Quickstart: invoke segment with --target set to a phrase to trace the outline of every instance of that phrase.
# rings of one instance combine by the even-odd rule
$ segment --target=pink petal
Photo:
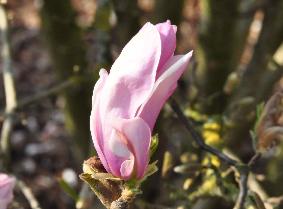
[[[118,177],[123,178],[121,174],[121,166],[125,160],[129,160],[133,154],[132,153],[129,149],[125,141],[126,141],[124,136],[121,132],[120,130],[116,129],[113,125],[113,121],[119,120],[114,114],[114,116],[110,114],[106,115],[103,119],[103,135],[104,141],[103,152],[108,163],[110,171],[112,174]]]
[[[132,175],[134,168],[134,158],[127,145],[127,143],[124,135],[119,131],[113,128],[112,131],[112,135],[109,141],[109,147],[112,153],[106,152],[109,159],[113,159],[116,161],[110,161],[111,169],[115,175],[120,177],[121,178],[126,180],[130,178]]]
[[[103,149],[104,144],[104,140],[102,131],[102,127],[100,115],[99,113],[100,109],[99,104],[100,104],[101,92],[105,85],[106,79],[107,81],[108,74],[105,69],[101,69],[99,75],[100,73],[100,78],[97,82],[94,87],[92,99],[92,109],[90,117],[90,127],[92,139],[96,150],[99,157],[105,169],[109,172],[110,170],[106,159],[102,151]]]
[[[133,154],[135,159],[135,166],[137,178],[142,178],[144,174],[148,164],[149,159],[148,158],[149,154],[149,150],[151,138],[151,131],[150,129],[143,119],[136,117],[137,118],[129,119],[120,119],[118,118],[114,121],[113,119],[113,127],[120,131],[123,135],[124,136],[127,143],[127,145]],[[131,177],[126,175],[127,174],[131,173],[128,169],[126,173],[124,166],[123,168],[121,167],[123,171],[124,178]],[[128,166],[127,169],[131,168],[132,167]]]
[[[121,166],[124,162],[124,161],[128,160],[132,158],[133,154],[127,145],[127,143],[123,133],[118,128],[117,130],[113,124],[116,120],[120,121],[124,119],[117,118],[115,115],[107,114],[103,119],[103,128],[104,140],[103,152],[108,163],[109,167],[111,173],[116,176],[121,178],[125,178],[125,177],[121,175]]]
[[[161,53],[161,42],[159,33],[156,28],[156,27],[149,23],[147,23],[138,33],[137,35],[132,38],[122,51],[120,55],[113,65],[101,100],[103,105],[101,114],[105,114],[110,112],[114,112],[114,114],[123,118],[131,118],[136,114],[137,110],[149,95],[154,85],[156,73]]]
[[[130,153],[128,146],[127,148],[127,143],[124,139],[123,137],[124,137],[122,133],[121,133],[115,129],[112,129],[112,132],[108,143],[109,145],[109,147],[113,154],[122,158],[129,158],[131,155],[131,151]]]
[[[180,77],[186,68],[192,55],[192,51],[185,55],[173,56],[164,66],[165,69],[163,74],[157,80],[152,93],[149,97],[147,101],[140,109],[137,115],[138,116],[144,119],[144,120],[149,126],[152,131],[153,128],[159,113],[161,109],[166,101],[172,94],[177,86],[177,82]]]
[[[130,160],[125,160],[121,165],[120,171],[121,175],[122,178],[126,180],[130,179],[130,178],[132,175],[134,168],[134,161],[135,163],[134,159],[128,159]]]
[[[92,101],[92,106],[94,106],[96,101],[97,97],[99,97],[99,94],[101,90],[105,83],[106,79],[108,76],[108,74],[106,70],[102,68],[99,73],[100,78],[98,80],[95,85],[93,90]]]
[[[0,176],[0,209],[6,209],[13,199],[13,190],[15,186],[15,178],[13,177],[11,177],[5,174],[1,173]]]
[[[176,46],[176,32],[177,28],[175,25],[171,25],[171,23],[168,19],[166,22],[162,23],[156,25],[156,27],[159,32],[161,39],[161,56],[158,68],[156,79],[163,73],[164,69],[163,67],[166,62],[167,62],[169,58],[173,56]]]

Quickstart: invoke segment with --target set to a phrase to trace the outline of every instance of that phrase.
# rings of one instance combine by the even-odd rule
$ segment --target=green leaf
[[[256,106],[256,115],[257,119],[260,117],[264,109],[265,104],[266,103],[262,102]]]
[[[265,102],[262,102],[256,106],[256,121],[254,127],[253,131],[254,130],[255,132],[257,125],[258,127],[258,124],[260,120],[261,116],[263,113],[265,104],[263,103]]]
[[[77,193],[63,178],[59,178],[58,181],[60,186],[63,190],[65,192],[75,201],[77,201],[79,199],[79,195]]]
[[[158,162],[157,160],[152,163],[148,165],[146,172],[143,178],[143,179],[140,180],[140,182],[141,182],[145,181],[148,177],[152,175],[156,172],[158,171],[157,162]]]
[[[158,161],[154,161],[154,162],[148,165],[147,169],[143,178],[139,180],[135,179],[131,179],[127,181],[124,182],[124,188],[125,188],[130,191],[135,195],[141,194],[143,192],[140,189],[140,187],[141,183],[145,181],[146,179],[157,171],[158,171],[158,169],[156,165]]]
[[[264,107],[264,102],[262,102],[256,106],[256,119],[253,129],[249,131],[252,141],[253,149],[256,153],[257,152],[258,138],[256,132],[256,130],[259,124],[262,113],[263,115]]]
[[[131,180],[125,182],[125,187],[136,195],[141,194],[142,194],[142,190],[141,192],[140,187],[141,182],[140,181],[135,179],[131,179]]]
[[[156,151],[158,146],[159,142],[158,134],[156,134],[152,137],[150,147],[150,159]]]
[[[257,152],[257,147],[258,141],[255,131],[251,130],[250,129],[250,133],[249,131],[252,141],[253,150],[256,152]]]

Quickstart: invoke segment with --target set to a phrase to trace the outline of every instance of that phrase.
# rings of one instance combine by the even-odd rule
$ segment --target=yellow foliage
[[[208,122],[204,124],[203,127],[205,129],[215,130],[216,131],[220,131],[221,127],[220,124],[219,124],[215,122]]]
[[[189,108],[186,108],[184,112],[186,116],[191,118],[196,121],[206,121],[208,119],[207,115],[202,114],[196,111]]]
[[[220,165],[221,164],[219,159],[217,158],[219,157],[213,156],[208,156],[210,157],[205,157],[203,160],[202,164],[205,165],[209,165],[211,164],[216,167],[219,167]]]
[[[214,145],[219,143],[220,141],[220,136],[217,132],[211,131],[203,131],[202,135],[206,143],[210,145]]]
[[[210,145],[216,145],[220,143],[221,141],[221,137],[219,131],[220,133],[221,128],[220,124],[215,122],[206,122],[203,126],[203,130],[202,135],[206,143]]]

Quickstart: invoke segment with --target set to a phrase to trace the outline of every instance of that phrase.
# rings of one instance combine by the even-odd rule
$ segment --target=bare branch
[[[8,22],[6,12],[4,7],[0,3],[0,34],[1,40],[0,38],[1,46],[1,55],[3,66],[3,78],[6,100],[6,107],[5,112],[9,115],[5,120],[3,123],[0,141],[1,145],[1,154],[3,154],[6,165],[8,160],[9,162],[9,137],[12,129],[13,123],[13,121],[12,114],[17,104],[16,95],[15,85],[14,83],[11,64],[10,49],[9,43],[8,40]]]
[[[16,92],[14,83],[12,70],[11,63],[10,48],[8,40],[8,22],[6,12],[3,6],[4,5],[0,5],[0,23],[1,43],[1,54],[3,66],[3,78],[5,90],[6,100],[6,110],[7,112],[11,112],[17,104],[16,97]]]
[[[244,206],[246,199],[248,191],[248,187],[247,183],[249,174],[249,170],[248,166],[244,165],[240,167],[238,167],[239,174],[240,172],[239,187],[239,192],[237,200],[233,209],[244,209]]]
[[[188,120],[180,108],[177,102],[173,99],[170,100],[170,105],[172,109],[176,114],[185,127],[189,132],[191,135],[193,139],[198,145],[199,147],[208,152],[216,156],[222,161],[229,165],[234,166],[238,163],[234,160],[220,151],[206,144],[200,134],[195,130],[194,126],[190,120]]]
[[[237,200],[235,204],[234,209],[243,209],[246,199],[249,188],[248,187],[248,179],[251,167],[253,166],[260,157],[261,155],[260,153],[256,153],[250,160],[247,164],[244,164],[238,161],[233,159],[219,150],[216,149],[206,144],[203,139],[201,135],[195,130],[194,126],[190,120],[188,120],[182,111],[177,102],[173,99],[171,99],[170,102],[171,107],[185,127],[189,132],[191,135],[193,140],[198,144],[200,148],[216,156],[223,162],[233,167],[236,171],[236,172],[240,174],[239,187],[239,192]]]
[[[31,189],[21,180],[17,179],[17,185],[29,203],[30,207],[32,208],[30,209],[41,209],[41,208],[38,202],[34,196]]]

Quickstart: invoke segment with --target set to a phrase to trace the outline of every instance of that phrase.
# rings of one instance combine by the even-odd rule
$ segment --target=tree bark
[[[240,24],[239,19],[239,7],[241,1],[237,0],[234,1],[226,0],[215,1],[211,0],[201,0],[200,3],[201,13],[198,38],[198,45],[195,51],[197,66],[194,79],[194,83],[198,90],[198,107],[202,112],[211,113],[222,112],[226,97],[223,92],[223,87],[229,74],[236,68],[239,58],[240,52],[236,51],[244,44],[243,38],[245,38],[245,34],[238,35],[238,29],[244,32],[249,24]]]

